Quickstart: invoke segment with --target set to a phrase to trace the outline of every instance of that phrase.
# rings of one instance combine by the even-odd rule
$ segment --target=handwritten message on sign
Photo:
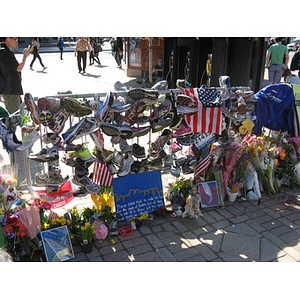
[[[125,177],[121,177],[114,179],[113,189],[114,191],[114,196],[116,211],[119,214],[123,217],[120,221],[128,220],[133,217],[138,217],[145,213],[152,213],[159,208],[164,206],[164,200],[162,183],[160,170],[156,170],[158,171],[154,171],[131,175]]]

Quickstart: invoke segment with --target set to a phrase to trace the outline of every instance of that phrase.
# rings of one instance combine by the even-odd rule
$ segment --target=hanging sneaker
[[[43,148],[40,152],[36,154],[32,154],[28,156],[28,158],[38,162],[42,162],[42,163],[51,161],[59,159],[59,157],[58,150],[56,146],[52,146],[54,147],[50,148],[51,149]]]
[[[73,183],[80,186],[85,187],[87,191],[93,194],[97,194],[101,191],[101,187],[98,185],[94,183],[93,183],[91,179],[85,176],[81,177],[80,177],[75,174],[72,179]]]
[[[159,81],[152,86],[151,89],[154,90],[167,90],[168,88],[168,84],[167,80],[162,80],[160,81]]]
[[[21,146],[22,144],[17,138],[14,132],[12,132],[8,131],[4,124],[0,120],[0,139],[1,139],[3,143],[3,147],[8,151],[10,152],[14,152],[16,149],[17,148]]]
[[[190,134],[192,133],[192,131],[191,127],[188,126],[184,120],[182,120],[180,127],[174,132],[176,133],[170,133],[171,137],[178,137]]]
[[[83,117],[87,115],[90,115],[93,111],[91,107],[85,105],[81,102],[74,98],[70,97],[66,97],[62,99],[62,106],[64,107],[67,112],[76,117]]]
[[[133,125],[135,123],[138,116],[140,114],[146,109],[147,105],[141,100],[138,100],[133,103],[132,108],[131,110],[126,112],[125,114],[124,121],[129,124]]]
[[[124,158],[122,153],[121,152],[117,152],[112,160],[112,163],[116,165],[118,167],[120,167],[123,163]]]
[[[183,94],[178,94],[176,98],[177,107],[178,106],[187,107],[196,108],[198,106],[198,102],[191,97],[187,95]]]
[[[171,101],[168,99],[165,100],[165,101],[158,106],[158,108],[154,109],[152,113],[151,113],[149,117],[149,121],[151,122],[157,119],[161,118],[166,115],[171,111],[172,105]]]
[[[31,117],[34,123],[38,125],[40,124],[39,117],[39,113],[40,113],[39,109],[32,96],[30,93],[26,93],[24,97],[24,101],[26,106],[28,110],[31,114]]]
[[[108,150],[103,150],[105,151],[100,152],[100,155],[103,162],[106,163],[110,162],[114,157],[114,153],[116,152]]]
[[[135,142],[132,146],[132,155],[136,157],[137,158],[145,158],[146,154],[145,156],[145,148],[136,143]]]
[[[89,147],[83,146],[79,149],[81,150],[74,151],[74,155],[82,160],[86,162],[91,162],[95,161],[96,158],[92,155],[88,148]]]
[[[124,158],[123,163],[119,169],[117,174],[119,178],[127,175],[129,174],[131,169],[131,165],[133,164],[134,160],[130,152],[128,152],[124,154]]]
[[[52,122],[48,124],[48,127],[53,131],[58,134],[59,134],[63,131],[64,127],[65,124],[69,117],[69,113],[64,109],[62,109],[56,113],[52,116]]]
[[[73,196],[76,197],[84,197],[89,194],[89,193],[85,187],[80,186],[78,189],[73,192]]]
[[[46,103],[47,109],[48,110],[53,114],[54,114],[61,110],[61,100],[58,98],[51,98],[47,97],[46,99]]]
[[[61,139],[61,137],[56,133],[49,132],[49,133],[44,134],[42,137],[43,142],[46,144],[52,143],[52,144],[57,146],[60,145]]]
[[[171,114],[169,114],[163,118],[157,119],[150,123],[152,130],[153,133],[158,132],[171,125],[173,121],[173,115]]]
[[[39,132],[35,131],[33,131],[22,135],[23,139],[22,140],[22,145],[16,148],[16,152],[20,152],[25,150],[28,149],[33,146],[33,145],[40,137],[40,136]]]
[[[79,122],[68,129],[62,136],[64,139],[66,143],[70,143],[75,140],[93,132],[98,129],[98,124],[94,118],[88,117],[83,117]]]
[[[151,144],[150,148],[150,152],[154,152],[157,153],[163,148],[165,144],[171,137],[170,138],[171,131],[168,129],[164,129],[161,135],[152,143]]]
[[[127,92],[127,94],[131,99],[136,100],[145,99],[150,100],[154,100],[158,99],[159,95],[159,93],[155,91],[151,90],[148,90],[140,88],[133,88]]]
[[[112,104],[114,100],[114,97],[112,93],[111,92],[107,94],[106,97],[105,101],[102,101],[104,102],[98,104],[98,107],[94,117],[99,121],[101,122],[104,121],[109,107],[111,107]]]

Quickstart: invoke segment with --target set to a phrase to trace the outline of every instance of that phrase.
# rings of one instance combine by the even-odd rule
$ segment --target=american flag
[[[197,177],[206,170],[209,166],[211,162],[211,152],[210,145],[206,145],[203,149],[201,155],[201,156],[197,164],[195,170],[194,175],[195,179]]]
[[[108,169],[106,165],[106,164],[96,161],[95,160],[94,164],[92,180],[95,183],[101,186],[111,187],[113,184],[113,177],[111,173]]]
[[[210,102],[208,107],[206,102],[202,103],[199,99],[198,90],[197,88],[192,88],[188,89],[182,89],[184,94],[189,96],[198,101],[198,105],[199,111],[193,114],[185,116],[185,120],[187,125],[191,127],[193,132],[200,133],[213,133],[221,135],[222,129],[222,112],[220,106],[210,106],[211,104]]]
[[[201,158],[200,159],[197,164],[196,167],[194,174],[194,177],[197,177],[206,170],[209,166],[211,162],[211,154],[210,154],[204,158],[205,159]]]

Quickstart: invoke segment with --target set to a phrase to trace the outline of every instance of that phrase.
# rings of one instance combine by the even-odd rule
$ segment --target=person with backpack
[[[65,47],[65,45],[62,37],[61,37],[58,39],[57,46],[59,48],[60,52],[60,59],[63,60],[63,51]]]
[[[21,63],[18,62],[13,51],[12,50],[18,46],[18,38],[14,37],[5,37],[0,45],[0,72],[3,77],[1,81],[2,85],[2,89],[0,91],[4,100],[5,106],[8,112],[11,114],[19,110],[20,105],[22,101],[21,95],[23,95],[23,91],[21,81],[21,72],[25,66],[26,60],[30,54],[30,47],[23,49],[23,57]]]
[[[36,37],[32,39],[32,50],[33,58],[30,64],[30,70],[33,70],[33,65],[37,57],[40,63],[43,68],[43,72],[47,67],[45,67],[40,56],[39,51],[40,45],[39,40],[40,39]]]

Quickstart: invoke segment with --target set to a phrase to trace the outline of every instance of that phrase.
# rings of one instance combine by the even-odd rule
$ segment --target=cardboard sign
[[[138,217],[145,213],[152,213],[159,208],[164,206],[164,200],[162,183],[160,170],[148,172],[121,177],[114,179],[113,187],[115,204],[116,212],[123,217],[120,221],[128,220],[133,217]]]

